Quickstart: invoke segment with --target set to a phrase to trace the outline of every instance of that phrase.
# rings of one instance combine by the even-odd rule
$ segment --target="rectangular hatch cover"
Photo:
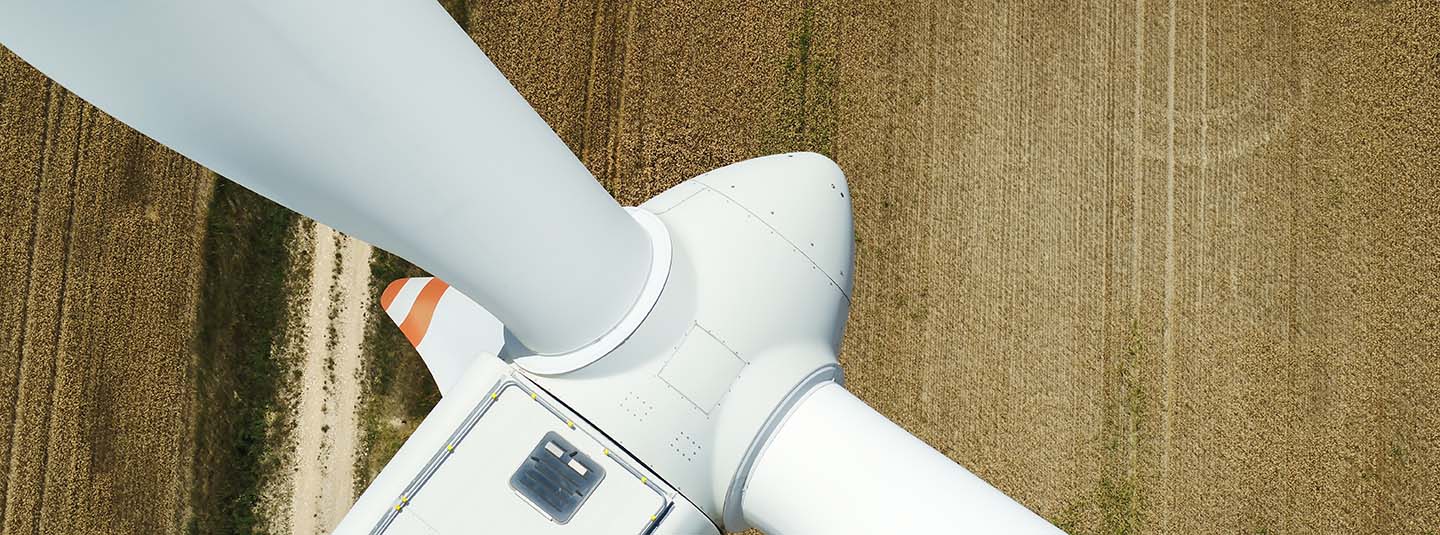
[[[510,479],[510,485],[534,507],[555,522],[565,525],[599,485],[604,476],[604,469],[554,431],[549,431],[531,451]]]

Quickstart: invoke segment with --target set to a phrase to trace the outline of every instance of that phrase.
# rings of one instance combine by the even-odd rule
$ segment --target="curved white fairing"
[[[439,279],[431,277],[417,277],[396,280],[389,284],[380,297],[380,306],[417,350],[435,382],[442,396],[451,392],[457,382],[477,358],[493,358],[499,353],[503,343],[503,325],[485,310],[457,290]]]
[[[200,163],[292,209],[407,258],[456,286],[500,319],[520,341],[539,353],[559,353],[579,348],[608,332],[633,304],[648,274],[650,248],[646,236],[438,4],[428,0],[309,0],[297,2],[225,2],[66,0],[0,0],[0,42],[72,91],[117,118]]]
[[[906,533],[1045,534],[1063,533],[1049,523],[882,416],[839,385],[831,383],[818,387],[792,411],[759,459],[742,494],[745,521],[771,535]]]

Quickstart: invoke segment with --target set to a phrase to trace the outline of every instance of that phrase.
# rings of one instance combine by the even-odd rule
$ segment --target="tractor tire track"
[[[42,426],[47,432],[39,467],[43,480],[48,469],[55,428],[52,423],[62,353],[66,350],[62,342],[62,335],[66,333],[66,316],[65,312],[70,281],[71,256],[73,252],[73,242],[77,192],[76,188],[77,176],[83,142],[86,135],[86,124],[85,119],[88,114],[88,106],[79,111],[77,131],[71,156],[71,163],[67,191],[68,205],[61,246],[64,251],[59,265],[61,271],[55,315],[56,319],[52,334],[52,344],[55,349],[51,357],[52,376],[47,389],[45,413]],[[33,518],[36,534],[40,533],[46,492],[50,485],[42,484],[38,490]]]
[[[0,486],[5,500],[0,529],[7,533],[182,532],[186,516],[190,466],[182,438],[193,427],[190,398],[183,387],[194,355],[187,350],[193,324],[209,184],[194,172],[197,168],[103,115],[7,52],[0,52],[0,154],[0,182],[6,191],[0,224],[5,240],[0,259],[9,282],[4,293],[13,306],[3,316],[5,371],[9,440],[3,445],[7,474]],[[127,138],[150,148],[139,152],[128,150]]]
[[[34,255],[39,222],[39,211],[42,198],[40,194],[43,175],[48,153],[44,148],[49,146],[48,140],[50,133],[49,108],[54,82],[47,79],[44,85],[44,97],[40,115],[44,121],[44,128],[41,133],[40,140],[41,151],[34,175],[34,185],[32,191],[33,200],[29,219],[30,226],[25,267],[22,286],[19,317],[16,323],[18,335],[14,348],[13,383],[10,389],[10,400],[18,399],[20,391],[20,382],[29,313],[31,274],[34,268]],[[18,404],[10,403],[9,430],[10,439],[6,444],[5,454],[7,467],[6,474],[13,473],[13,454],[15,447],[17,428]],[[9,477],[0,479],[0,492],[8,496]],[[4,505],[0,505],[0,526],[3,526],[6,515]]]

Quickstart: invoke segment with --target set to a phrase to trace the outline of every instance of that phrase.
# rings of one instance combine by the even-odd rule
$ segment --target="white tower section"
[[[862,533],[966,533],[1061,534],[1058,529],[873,410],[838,384],[832,383],[817,387],[791,412],[757,461],[743,494],[745,521],[771,535]]]

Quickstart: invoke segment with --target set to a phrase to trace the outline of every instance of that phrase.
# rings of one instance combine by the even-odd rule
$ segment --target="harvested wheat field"
[[[733,2],[454,2],[446,7],[612,193],[630,205],[711,168],[767,153],[810,149],[836,158],[849,177],[856,215],[857,278],[842,362],[851,389],[894,420],[1053,522],[1074,533],[1440,533],[1440,170],[1440,6],[1425,1],[1360,3],[1292,2],[842,2],[831,0]],[[267,441],[326,442],[289,435],[280,385],[295,372],[268,352],[304,307],[286,306],[284,284],[293,219],[114,123],[6,54],[0,62],[0,138],[3,211],[0,393],[12,392],[3,532],[232,532],[297,523],[253,518],[255,493],[276,475]],[[394,328],[374,314],[366,321],[360,371],[333,379],[360,381],[359,430],[325,429],[360,436],[354,481],[362,487],[437,397],[421,363]],[[371,290],[415,270],[382,253],[372,260]],[[315,485],[343,495],[332,470]],[[243,244],[208,256],[218,236]]]
[[[214,181],[207,171],[139,135],[81,101],[5,51],[0,51],[0,238],[0,420],[0,461],[5,465],[2,533],[175,533],[190,514],[195,394],[192,362],[206,217]]]
[[[295,216],[215,175],[97,111],[5,50],[0,50],[0,240],[1,306],[0,311],[0,423],[10,439],[0,441],[5,471],[0,533],[223,533],[244,531],[255,522],[250,510],[258,480],[267,474],[264,424],[276,414],[274,390],[283,363],[269,356],[273,341],[283,337],[285,238]]]

